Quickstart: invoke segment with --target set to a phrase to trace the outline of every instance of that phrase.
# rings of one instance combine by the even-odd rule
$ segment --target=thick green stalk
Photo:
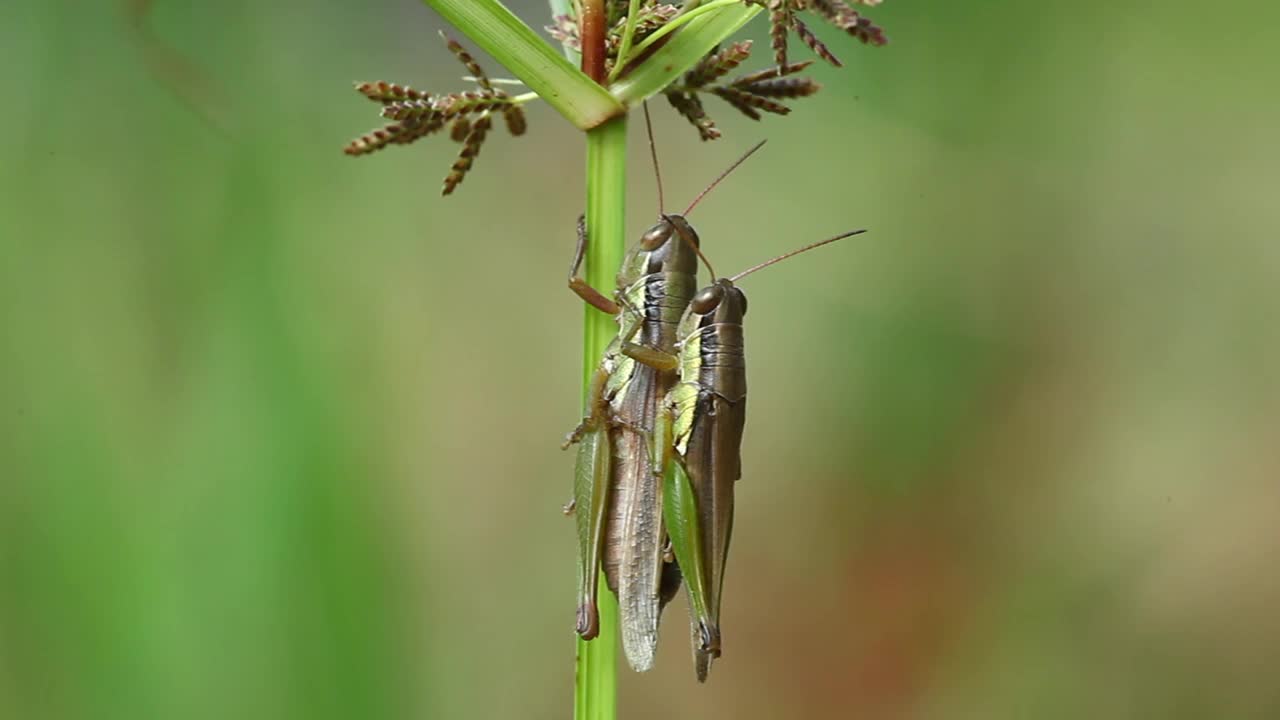
[[[423,0],[432,8],[505,67],[577,127],[586,130],[602,124],[611,118],[625,113],[625,108],[602,87],[573,65],[497,0]]]
[[[588,238],[585,260],[585,278],[595,288],[610,288],[616,284],[616,273],[622,262],[625,245],[626,154],[627,123],[624,115],[588,132],[587,143],[587,199],[586,210]],[[618,629],[616,599],[601,576],[598,581],[599,636],[588,643],[578,638],[575,698],[575,720],[613,720],[616,715],[616,684]],[[584,402],[591,377],[606,347],[617,333],[617,325],[613,318],[588,305],[585,310],[584,333]]]

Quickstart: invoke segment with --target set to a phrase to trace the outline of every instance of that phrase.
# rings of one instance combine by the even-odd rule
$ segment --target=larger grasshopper
[[[774,258],[731,277],[717,279],[708,262],[712,283],[695,294],[679,324],[675,354],[651,357],[657,369],[677,371],[679,380],[666,395],[654,426],[652,470],[664,480],[664,515],[675,556],[683,572],[690,609],[695,670],[699,681],[705,681],[713,659],[720,656],[720,609],[724,574],[733,522],[735,482],[741,477],[740,451],[746,416],[746,384],[743,321],[747,308],[746,295],[734,284],[743,277],[792,256],[865,231],[856,229]]]
[[[664,214],[625,255],[613,299],[587,284],[579,274],[586,243],[585,225],[579,220],[578,244],[569,275],[569,287],[593,307],[616,316],[620,332],[609,345],[593,375],[587,398],[587,414],[565,443],[579,443],[575,474],[575,497],[579,546],[577,632],[586,640],[598,634],[597,573],[602,567],[608,584],[618,597],[624,650],[632,667],[641,672],[653,667],[661,609],[678,589],[681,573],[671,557],[663,516],[663,482],[652,460],[662,454],[654,451],[654,428],[662,402],[678,377],[666,361],[676,349],[677,327],[696,288],[698,235],[684,218],[707,192],[760,146],[761,142],[737,161],[680,214]]]

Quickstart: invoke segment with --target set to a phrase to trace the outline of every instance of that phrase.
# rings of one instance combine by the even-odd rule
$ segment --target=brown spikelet
[[[790,114],[790,108],[780,103],[765,97],[756,95],[731,87],[716,87],[713,92],[750,117],[752,114],[745,111],[743,107],[753,108],[780,115]],[[752,118],[759,119],[758,115]]]
[[[846,32],[866,44],[874,46],[884,46],[888,41],[882,28],[874,24],[854,11],[850,11],[842,17],[839,26]]]
[[[417,140],[440,131],[446,127],[446,120],[438,114],[410,117],[400,122],[406,131],[396,140],[396,144],[409,144]]]
[[[721,135],[714,123],[706,114],[701,102],[697,95],[678,92],[667,92],[666,95],[669,102],[677,111],[696,127],[702,140],[706,141],[718,139]]]
[[[435,108],[447,119],[458,115],[485,112],[500,108],[510,103],[510,97],[500,91],[478,92],[467,91],[449,94],[438,99],[435,104]]]
[[[408,144],[416,140],[439,131],[444,128],[445,120],[438,114],[429,114],[431,115],[417,116],[407,118],[400,123],[404,130],[395,140],[395,144]]]
[[[348,155],[357,156],[371,153],[381,149],[391,142],[394,135],[401,130],[399,122],[386,125],[382,128],[376,129],[352,141],[344,148],[343,152]]]
[[[769,13],[771,45],[777,66],[782,67],[787,64],[787,31],[793,31],[814,52],[832,65],[839,67],[843,64],[816,35],[797,17],[800,10],[810,10],[832,24],[866,44],[875,46],[887,44],[887,40],[882,29],[865,18],[849,4],[849,0],[743,0],[748,3],[765,7]],[[882,0],[852,0],[860,5],[871,6],[879,5]]]
[[[487,90],[492,90],[492,86],[487,76],[471,55],[454,39],[441,30],[440,35],[445,41],[448,48],[463,65],[480,86]]]
[[[404,86],[381,81],[357,83],[355,89],[370,100],[382,104],[381,115],[393,121],[354,140],[344,147],[344,153],[355,156],[369,154],[393,144],[406,145],[448,128],[449,137],[463,146],[444,181],[443,194],[451,194],[468,174],[492,126],[491,113],[501,112],[512,136],[522,135],[527,128],[523,110],[511,95],[495,87],[473,57],[456,41],[441,33],[449,50],[463,65],[478,85],[478,89],[442,95],[432,95]]]
[[[700,92],[712,93],[749,118],[760,121],[763,112],[781,115],[789,114],[791,110],[781,99],[806,97],[817,92],[821,86],[811,79],[794,75],[814,64],[812,60],[785,64],[746,74],[726,82],[722,79],[725,74],[743,61],[749,53],[750,44],[743,42],[722,50],[718,49],[705,56],[680,82],[669,87],[665,92],[671,105],[696,127],[704,140],[715,139],[721,135],[702,107]],[[793,10],[803,7],[798,0],[791,0],[794,4],[789,7]],[[802,26],[802,36],[808,31]]]
[[[740,97],[745,93],[728,88],[718,87],[712,90],[718,96],[744,115],[753,120],[759,121],[761,117],[760,113],[748,103],[743,101]]]
[[[816,13],[829,20],[833,18],[838,11],[839,6],[848,7],[842,0],[806,0],[805,4],[806,8]]]
[[[526,119],[523,110],[519,105],[512,104],[503,109],[503,115],[506,126],[510,135],[515,136],[519,136],[524,134],[527,128]]]
[[[667,23],[680,13],[680,8],[670,4],[654,4],[641,7],[637,13],[637,19],[634,40],[638,42]],[[615,25],[615,29],[618,35],[616,39],[620,45],[620,35],[625,28],[626,20],[624,7],[624,14]]]
[[[808,60],[782,66],[774,67],[740,76],[734,79],[732,84],[737,87],[742,87],[760,81],[777,77],[792,75],[812,65],[814,61]]]
[[[760,97],[777,98],[791,98],[806,97],[812,95],[821,89],[821,84],[807,77],[771,77],[744,84],[737,82],[732,83],[734,88]]]
[[[792,18],[792,26],[800,40],[820,57],[835,67],[842,67],[841,61],[835,57],[821,40],[798,18]]]
[[[642,5],[638,10],[634,32],[632,49],[649,35],[669,22],[680,13],[680,8],[674,5],[658,3],[649,0],[647,4]],[[622,0],[616,7],[621,8],[618,14],[609,13],[609,27],[606,38],[606,70],[611,71],[619,53],[628,18],[626,16],[630,0]],[[628,59],[628,64],[638,61],[639,57],[633,54]]]
[[[553,24],[545,27],[546,31],[565,48],[581,52],[581,45],[578,22],[572,17],[568,15],[555,15],[553,19]]]
[[[866,44],[876,46],[885,45],[887,41],[882,29],[863,17],[844,0],[805,0],[811,9],[832,24]],[[854,0],[865,6],[874,6],[879,4],[881,0]]]
[[[398,122],[389,124],[374,130],[350,142],[344,149],[345,154],[355,156],[370,154],[385,147],[390,144],[403,144],[413,130]]]
[[[753,41],[747,40],[735,43],[723,49],[718,49],[708,54],[684,76],[683,80],[685,85],[689,87],[703,87],[719,79],[734,69],[749,57]]]
[[[371,100],[382,103],[388,103],[409,100],[419,100],[430,101],[429,95],[408,87],[382,81],[356,83],[355,88],[356,90]]]
[[[388,124],[350,142],[344,149],[345,154],[356,156],[372,153],[390,144],[408,144],[435,132],[443,128],[443,120],[437,115],[409,117],[402,121]]]
[[[456,118],[450,128],[450,138],[455,142],[464,142],[470,133],[471,129],[471,122],[466,116]]]
[[[472,167],[474,160],[478,155],[490,126],[490,117],[486,114],[478,117],[471,123],[470,131],[463,141],[463,146],[458,155],[443,183],[442,195],[450,195],[463,180]]]
[[[395,120],[401,120],[412,117],[420,117],[436,113],[435,103],[429,100],[416,99],[385,103],[381,112],[383,117]]]
[[[767,6],[771,26],[770,31],[771,46],[773,51],[776,65],[780,67],[787,65],[787,31],[792,25],[793,15],[789,0],[770,0]]]
[[[838,18],[845,12],[852,12],[852,8],[843,0],[807,0],[808,7],[814,12],[830,22],[837,23]]]

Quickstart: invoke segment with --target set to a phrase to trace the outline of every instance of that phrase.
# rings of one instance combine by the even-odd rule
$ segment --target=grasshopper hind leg
[[[584,436],[579,446],[575,483],[575,516],[579,537],[578,604],[575,624],[577,633],[585,640],[593,639],[599,633],[599,615],[597,601],[600,564],[605,532],[605,515],[608,505],[609,481],[611,466],[608,430],[603,428]]]
[[[577,526],[579,546],[578,599],[575,627],[578,634],[585,640],[593,639],[599,633],[599,616],[597,598],[601,560],[605,538],[612,460],[606,409],[608,399],[605,388],[609,374],[598,369],[593,378],[588,398],[588,414],[565,442],[565,448],[572,442],[579,444],[575,467],[574,497],[571,502]]]

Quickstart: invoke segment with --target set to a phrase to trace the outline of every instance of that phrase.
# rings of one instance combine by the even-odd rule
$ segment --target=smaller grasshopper
[[[667,395],[654,425],[656,455],[650,465],[664,477],[664,517],[675,555],[684,576],[690,608],[695,669],[698,681],[705,682],[712,660],[721,655],[719,622],[723,580],[733,520],[735,482],[741,477],[740,451],[746,416],[746,385],[743,319],[747,309],[746,295],[734,284],[750,274],[795,255],[866,231],[857,229],[783,254],[730,277],[718,278],[703,254],[698,252],[712,277],[712,283],[695,294],[679,325],[676,353],[664,359],[657,367],[677,370],[679,379]]]

